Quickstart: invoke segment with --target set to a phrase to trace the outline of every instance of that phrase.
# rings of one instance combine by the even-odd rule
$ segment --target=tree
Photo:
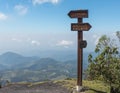
[[[116,35],[118,39],[120,44],[120,32],[120,31],[118,31],[117,30]],[[119,43],[118,47],[119,46],[118,48],[120,48],[120,45]],[[120,53],[119,56],[120,58]],[[119,50],[120,52],[120,49]]]
[[[2,88],[2,75],[0,75],[0,88]]]
[[[120,31],[118,31],[117,30],[116,35],[119,40],[120,43]]]
[[[88,57],[89,64],[88,71],[88,78],[90,79],[94,79],[101,80],[109,84],[110,86],[111,93],[120,93],[120,66],[119,51],[117,44],[116,45],[115,40],[111,39],[112,38],[105,36],[107,35],[103,35],[99,40],[97,44],[95,50],[95,54],[96,52],[97,56],[93,58],[91,53]],[[120,38],[120,32],[117,32],[116,35],[118,38],[119,40]]]

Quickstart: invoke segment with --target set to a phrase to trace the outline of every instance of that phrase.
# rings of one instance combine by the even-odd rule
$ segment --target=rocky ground
[[[0,93],[71,93],[69,90],[64,87],[61,86],[61,85],[51,82],[47,82],[45,83],[38,84],[34,85],[22,84],[11,84],[0,89]]]

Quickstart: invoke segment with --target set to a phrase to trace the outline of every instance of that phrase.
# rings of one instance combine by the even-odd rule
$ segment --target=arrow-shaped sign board
[[[91,26],[89,23],[72,23],[71,26],[71,30],[74,31],[86,31],[90,30]]]
[[[70,11],[68,14],[69,17],[72,18],[88,18],[88,10],[76,10],[74,11]]]

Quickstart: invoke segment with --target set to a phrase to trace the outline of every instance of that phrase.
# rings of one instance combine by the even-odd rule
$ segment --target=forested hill
[[[77,66],[77,62],[76,59],[72,58],[75,60],[60,61],[52,58],[47,58],[33,57],[26,57],[16,53],[10,52],[8,52],[1,55],[0,56],[0,75],[3,80],[8,80],[14,82],[25,81],[32,82],[36,81],[53,80],[65,78],[72,77],[70,78],[76,77]],[[87,67],[87,58],[86,58],[83,63],[84,63],[84,69],[88,68]]]

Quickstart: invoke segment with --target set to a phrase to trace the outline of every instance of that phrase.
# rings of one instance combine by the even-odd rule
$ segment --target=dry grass
[[[109,93],[109,86],[106,84],[100,81],[88,81],[84,80],[83,82],[83,86],[87,89],[85,92],[86,93]],[[65,79],[67,80],[62,80],[54,81],[54,83],[56,83],[60,84],[70,90],[71,90],[75,89],[76,83],[76,79],[67,79],[69,80]]]

